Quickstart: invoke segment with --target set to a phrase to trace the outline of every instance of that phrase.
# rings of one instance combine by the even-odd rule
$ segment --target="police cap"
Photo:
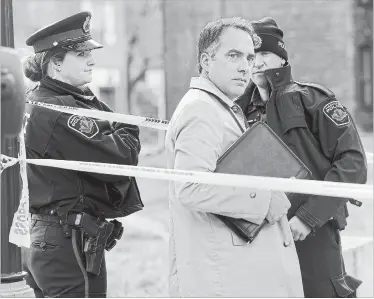
[[[86,51],[104,47],[101,44],[92,39],[90,32],[90,28],[91,12],[81,12],[76,14],[42,28],[33,34],[25,41],[28,46],[33,46],[35,53],[43,52],[51,49],[57,47],[72,51]]]

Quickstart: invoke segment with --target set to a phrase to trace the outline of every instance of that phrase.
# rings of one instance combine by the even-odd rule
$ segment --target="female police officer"
[[[25,267],[29,274],[27,282],[34,290],[36,296],[60,297],[106,297],[106,268],[103,254],[104,248],[110,250],[120,236],[120,222],[107,222],[106,218],[122,217],[142,209],[142,204],[136,182],[134,178],[66,170],[62,169],[27,165],[30,200],[31,224],[31,245]],[[91,81],[92,69],[95,63],[91,50],[103,47],[91,38],[90,31],[91,13],[81,12],[41,29],[27,39],[26,44],[34,47],[35,55],[28,58],[24,66],[24,73],[30,80],[40,82],[37,87],[28,94],[28,100],[58,105],[100,110],[113,112],[84,85]],[[27,126],[26,141],[27,158],[46,158],[137,165],[140,148],[138,127],[132,125],[107,121],[63,113],[37,106],[29,106],[30,118]]]

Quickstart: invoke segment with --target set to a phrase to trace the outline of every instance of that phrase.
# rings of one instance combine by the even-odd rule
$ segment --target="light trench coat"
[[[169,288],[170,296],[175,297],[303,297],[303,290],[298,258],[289,226],[284,231],[279,223],[265,226],[253,243],[246,244],[232,233],[224,224],[211,213],[216,213],[237,218],[243,218],[256,223],[261,223],[268,211],[271,195],[271,191],[183,182],[170,181],[169,188],[170,223],[170,257]],[[172,169],[214,172],[217,160],[242,133],[232,116],[220,102],[205,91],[215,94],[231,108],[237,106],[206,78],[192,78],[190,88],[177,107],[170,122],[165,141],[168,168]],[[240,124],[245,128],[243,115],[240,109],[233,109]],[[283,245],[285,238],[292,241],[289,247]]]

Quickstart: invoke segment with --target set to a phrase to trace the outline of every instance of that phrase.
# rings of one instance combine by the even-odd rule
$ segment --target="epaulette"
[[[335,94],[329,89],[324,86],[319,84],[313,83],[300,82],[294,81],[296,84],[307,87],[311,87],[318,90],[319,91],[329,97],[335,97]]]

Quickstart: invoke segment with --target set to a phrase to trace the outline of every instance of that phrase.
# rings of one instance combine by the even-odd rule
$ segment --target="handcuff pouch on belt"
[[[71,229],[69,227],[68,214],[64,214],[60,216],[59,217],[60,223],[62,227],[65,239],[66,238],[70,238],[71,236]]]

